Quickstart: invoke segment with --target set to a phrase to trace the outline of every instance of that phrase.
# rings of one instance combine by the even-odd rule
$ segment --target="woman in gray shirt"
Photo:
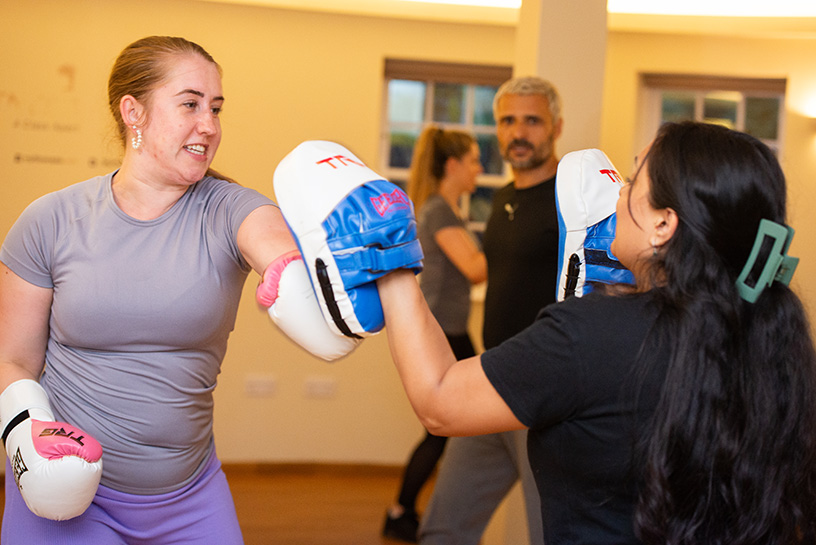
[[[119,169],[40,197],[21,214],[0,248],[0,426],[10,459],[6,482],[2,540],[3,544],[174,543],[237,545],[243,542],[230,492],[215,451],[212,425],[213,393],[246,278],[252,269],[260,274],[281,255],[297,250],[278,209],[266,196],[223,178],[209,168],[222,137],[219,116],[224,101],[220,68],[204,49],[180,37],[147,37],[128,46],[116,61],[109,82],[109,102],[125,151]],[[43,501],[31,502],[32,494],[61,497],[52,484],[71,471],[57,468],[40,488],[30,482],[38,462],[22,440],[35,419],[86,444],[94,437],[104,452],[83,459],[99,465],[102,480],[85,487],[90,494],[67,494],[71,509],[41,511]],[[55,462],[80,463],[77,456],[65,456]]]
[[[424,252],[424,270],[419,279],[421,290],[434,316],[439,323],[458,359],[474,356],[475,351],[467,329],[470,307],[470,288],[486,279],[487,266],[485,257],[473,235],[468,231],[459,206],[461,195],[475,191],[477,177],[482,171],[479,148],[474,138],[466,133],[429,126],[423,132],[416,143],[408,185],[408,194],[416,207],[418,219],[418,236]],[[418,524],[416,499],[442,454],[447,439],[427,433],[412,453],[404,473],[397,504],[390,506],[386,517],[383,535],[415,543]]]

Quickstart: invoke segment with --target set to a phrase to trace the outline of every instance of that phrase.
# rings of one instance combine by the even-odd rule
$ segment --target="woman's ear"
[[[445,161],[444,170],[444,176],[446,177],[451,175],[451,174],[456,172],[456,169],[460,167],[463,161],[455,157],[451,156]]]
[[[679,219],[675,211],[669,207],[656,211],[654,230],[650,244],[656,248],[662,246],[670,240],[676,231]]]
[[[120,112],[122,119],[126,125],[130,126],[143,124],[145,111],[143,105],[131,95],[124,95],[120,101]]]

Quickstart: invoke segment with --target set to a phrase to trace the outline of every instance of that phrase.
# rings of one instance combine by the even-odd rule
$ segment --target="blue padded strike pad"
[[[583,245],[584,260],[580,260],[577,254],[572,254],[573,259],[565,259],[564,252],[564,233],[565,227],[559,213],[559,226],[561,230],[559,245],[558,278],[565,274],[574,281],[567,283],[567,289],[569,293],[570,287],[574,290],[578,280],[583,275],[583,288],[580,293],[576,292],[566,294],[580,296],[592,292],[596,284],[635,284],[634,275],[620,263],[611,251],[611,244],[615,237],[616,223],[616,214],[614,213],[605,219],[587,228],[586,236]]]
[[[634,284],[634,275],[620,263],[611,252],[611,244],[615,237],[616,223],[616,214],[612,214],[604,220],[589,227],[584,244],[584,252],[586,273],[584,294],[592,291],[592,285],[596,283],[612,284],[617,283]]]
[[[376,180],[357,187],[340,202],[322,224],[326,237],[326,241],[341,277],[345,291],[352,304],[356,318],[367,332],[379,331],[385,324],[375,280],[395,269],[406,268],[418,273],[422,270],[423,253],[417,235],[413,206],[405,193],[395,185],[384,180]],[[320,276],[321,261],[316,267]]]

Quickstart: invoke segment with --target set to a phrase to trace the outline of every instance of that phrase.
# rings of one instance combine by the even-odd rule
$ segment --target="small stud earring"
[[[138,150],[142,143],[142,131],[134,125],[132,128],[133,128],[136,133],[136,136],[132,138],[132,146],[134,150]]]

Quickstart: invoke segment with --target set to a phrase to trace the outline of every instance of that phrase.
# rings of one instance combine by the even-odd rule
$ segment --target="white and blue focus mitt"
[[[613,255],[610,248],[615,235],[616,215],[616,204],[623,181],[615,168],[603,152],[597,149],[588,149],[568,153],[559,161],[555,186],[559,228],[558,276],[556,299],[560,301],[574,295],[580,296],[590,292],[595,284],[634,283],[634,276]]]
[[[423,255],[417,235],[413,204],[402,189],[377,174],[343,146],[330,141],[307,141],[300,144],[281,161],[274,174],[274,191],[283,216],[298,245],[324,318],[332,330],[341,335],[356,339],[375,334],[384,327],[384,319],[375,280],[391,271],[402,268],[421,272]]]

